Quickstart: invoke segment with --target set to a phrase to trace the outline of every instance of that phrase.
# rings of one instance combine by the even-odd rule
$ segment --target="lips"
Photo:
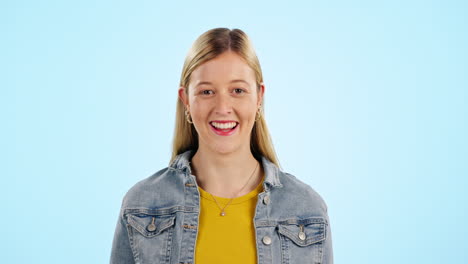
[[[219,121],[215,121],[215,122],[220,123],[225,123],[236,122],[235,126],[233,128],[223,129],[217,128],[212,125],[210,121],[210,126],[213,132],[218,135],[223,136],[229,136],[233,134],[238,130],[239,124],[238,122],[234,121],[227,121],[223,122]]]

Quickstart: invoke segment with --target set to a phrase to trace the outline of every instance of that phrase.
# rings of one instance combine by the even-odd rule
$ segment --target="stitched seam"
[[[126,226],[129,237],[130,246],[133,254],[133,256],[135,263],[140,263],[139,257],[139,253],[137,249],[137,247],[134,242],[133,232],[131,227],[128,223]]]

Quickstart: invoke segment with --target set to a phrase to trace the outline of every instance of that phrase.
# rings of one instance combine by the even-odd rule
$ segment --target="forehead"
[[[196,85],[201,82],[210,82],[214,84],[223,84],[228,83],[233,80],[242,79],[250,83],[255,82],[255,76],[254,72],[242,57],[233,52],[225,52],[217,57],[204,63],[196,68],[192,73],[190,81],[191,85]]]

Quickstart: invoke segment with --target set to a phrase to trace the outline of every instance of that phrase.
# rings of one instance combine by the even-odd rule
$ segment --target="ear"
[[[257,102],[257,107],[260,106],[261,103],[262,105],[263,99],[265,88],[265,86],[263,82],[261,83],[260,84],[260,89],[256,90],[258,91]]]
[[[178,96],[184,105],[184,106],[188,106],[189,105],[188,96],[188,90],[186,94],[186,90],[187,88],[183,86],[180,86],[178,90]]]

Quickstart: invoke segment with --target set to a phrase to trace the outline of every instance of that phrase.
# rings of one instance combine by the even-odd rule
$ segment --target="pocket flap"
[[[175,215],[166,216],[160,215],[156,215],[134,214],[128,214],[128,223],[141,234],[146,237],[152,237],[157,235],[168,228],[174,225]],[[153,222],[154,227],[149,229],[148,228]]]
[[[313,221],[309,221],[309,219],[300,220],[293,224],[278,224],[278,232],[292,241],[299,246],[306,246],[322,241],[326,238],[326,223],[323,219],[321,220],[314,217]],[[299,233],[303,232],[303,234]]]

